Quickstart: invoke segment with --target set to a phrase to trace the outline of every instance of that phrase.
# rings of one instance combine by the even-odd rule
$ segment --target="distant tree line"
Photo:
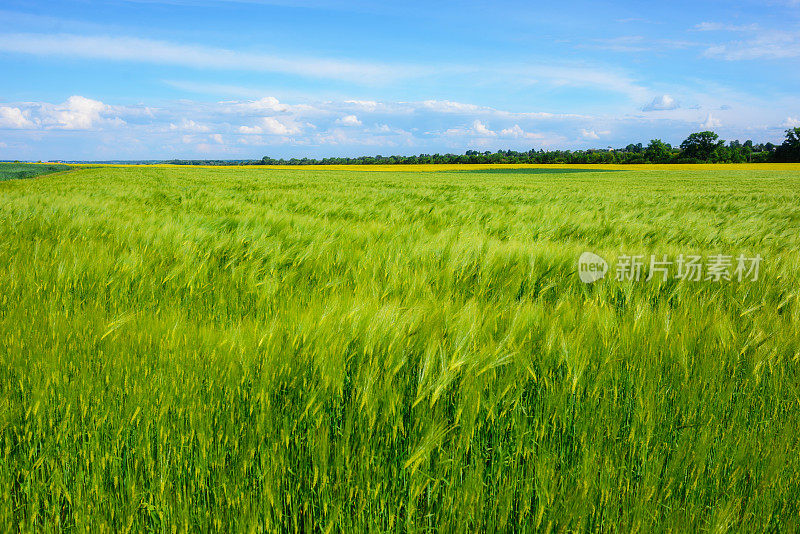
[[[483,152],[468,150],[464,155],[450,154],[424,154],[409,156],[378,156],[276,159],[266,156],[260,160],[229,161],[219,160],[172,160],[165,163],[184,165],[348,165],[435,164],[615,164],[680,163],[741,163],[800,162],[800,127],[786,130],[786,139],[780,146],[769,143],[755,144],[749,140],[742,143],[738,140],[727,143],[714,132],[708,131],[693,133],[677,148],[656,138],[646,146],[640,143],[617,149],[610,148],[571,151],[567,150],[531,150],[524,152],[509,150],[487,151]]]

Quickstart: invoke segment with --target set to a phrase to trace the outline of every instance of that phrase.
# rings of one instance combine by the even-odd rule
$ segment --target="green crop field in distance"
[[[14,163],[0,163],[0,181],[15,179],[33,178],[39,176],[53,173],[66,171],[72,168],[68,165],[54,164],[36,164]]]
[[[639,166],[613,172],[425,172],[240,168],[101,167],[0,184],[0,531],[311,531],[340,532],[389,531],[796,531],[800,529],[800,251],[800,172],[785,170],[669,170]],[[624,255],[760,255],[764,261],[756,281],[616,280],[613,273],[589,286],[578,277],[578,257],[589,250],[613,265]]]

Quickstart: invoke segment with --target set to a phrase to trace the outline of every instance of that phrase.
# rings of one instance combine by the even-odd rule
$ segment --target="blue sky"
[[[647,3],[610,1],[522,2],[425,1],[383,2],[323,0],[183,0],[35,1],[3,0],[0,13],[0,159],[93,159],[232,158],[424,153],[506,149],[615,147],[659,137],[676,145],[691,132],[711,128],[725,138],[780,142],[786,128],[800,125],[800,0]]]

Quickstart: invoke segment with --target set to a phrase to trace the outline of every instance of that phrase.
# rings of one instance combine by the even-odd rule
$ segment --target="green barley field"
[[[152,166],[87,168],[0,183],[0,530],[48,532],[494,532],[799,531],[800,522],[800,172],[763,167],[696,169],[631,166],[624,170],[390,171]],[[620,255],[761,255],[759,280],[691,281],[659,276],[649,281],[616,281],[613,267]],[[608,277],[588,286],[578,277],[578,257],[588,250],[609,260]]]

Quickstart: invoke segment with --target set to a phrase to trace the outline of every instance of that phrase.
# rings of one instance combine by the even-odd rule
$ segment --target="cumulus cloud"
[[[680,107],[678,103],[674,98],[667,94],[656,97],[648,104],[642,108],[642,111],[648,112],[653,111],[665,111],[678,109]]]
[[[98,159],[97,147],[106,144],[107,150],[100,159],[119,159],[229,156],[238,158],[296,156],[313,156],[343,154],[449,152],[461,153],[468,148],[527,150],[546,147],[587,148],[603,144],[621,144],[661,136],[674,143],[696,130],[700,121],[694,110],[684,109],[665,118],[652,119],[645,115],[616,117],[509,111],[451,101],[393,102],[367,101],[320,101],[301,104],[279,102],[277,98],[264,96],[251,100],[212,102],[185,101],[165,102],[157,108],[116,106],[81,96],[74,96],[59,104],[43,102],[0,102],[0,127],[4,128],[3,141],[17,150],[42,150],[33,158]],[[48,130],[75,130],[70,139],[78,140],[88,153],[76,153],[73,145],[57,145]],[[769,125],[783,124],[786,112],[770,114],[760,109],[753,111]],[[727,112],[725,135],[731,138],[750,133],[729,133],[739,116]],[[721,126],[716,116],[708,115],[704,127],[713,128]],[[668,98],[655,98],[657,107],[671,107]],[[702,105],[705,112],[721,113],[716,105]],[[785,124],[795,124],[797,116],[790,112]],[[51,151],[52,146],[66,147],[62,153]],[[777,129],[765,127],[765,138]],[[23,154],[10,154],[4,150],[6,157],[20,158]],[[280,151],[261,148],[280,145]]]
[[[261,118],[258,124],[252,125],[245,125],[239,126],[236,130],[238,133],[248,135],[270,135],[287,136],[299,134],[303,131],[303,127],[293,119],[289,118],[283,118],[281,119],[269,116]]]
[[[259,113],[277,112],[280,113],[291,111],[291,106],[282,103],[276,98],[272,96],[268,96],[260,99],[241,102],[234,101],[230,102],[222,102],[221,104],[226,104],[230,107],[232,111],[240,113],[244,112]]]
[[[276,135],[291,135],[300,133],[302,129],[299,125],[279,120],[273,117],[264,117],[262,120],[262,128],[264,133]]]
[[[513,127],[502,129],[499,134],[503,137],[521,138],[526,136],[526,132],[516,123]]]
[[[31,128],[35,127],[34,123],[29,120],[21,109],[16,107],[10,107],[0,106],[0,128],[16,129]]]
[[[258,126],[240,126],[237,131],[242,134],[263,134],[263,129]]]
[[[717,119],[710,114],[709,113],[706,119],[701,125],[704,128],[709,129],[721,127],[722,125],[721,121]]]
[[[70,130],[84,130],[91,129],[101,123],[123,124],[122,120],[118,118],[109,118],[105,115],[110,111],[109,107],[99,101],[75,95],[68,98],[64,104],[55,106],[43,106],[42,120],[45,125],[55,128]]]
[[[183,118],[179,124],[170,123],[169,130],[176,130],[192,132],[197,132],[201,133],[210,131],[210,128],[207,126],[185,118]]]
[[[783,122],[782,126],[788,128],[793,128],[800,127],[800,118],[788,117],[784,123]]]
[[[346,115],[336,120],[336,123],[343,126],[361,126],[362,122],[358,118],[357,116],[353,115]]]
[[[493,138],[498,136],[497,132],[490,129],[485,123],[478,119],[475,119],[470,127],[463,127],[449,128],[444,131],[444,135],[450,137],[481,138]]]
[[[123,108],[113,108],[99,101],[80,96],[74,95],[61,104],[42,103],[27,103],[10,106],[0,106],[0,127],[11,129],[32,129],[47,130],[52,129],[75,130],[87,130],[120,126],[126,123],[119,115],[124,114]]]
[[[350,104],[363,110],[369,112],[374,112],[382,105],[375,101],[357,100],[346,100],[345,103]]]
[[[541,133],[526,131],[516,123],[512,127],[506,128],[500,130],[499,135],[501,138],[512,139],[543,139],[545,136]]]
[[[475,134],[479,136],[492,137],[497,136],[496,132],[491,130],[479,120],[475,120],[472,129]]]
[[[428,110],[440,113],[473,113],[480,110],[479,106],[451,101],[446,101],[429,100],[421,102],[421,107]]]

